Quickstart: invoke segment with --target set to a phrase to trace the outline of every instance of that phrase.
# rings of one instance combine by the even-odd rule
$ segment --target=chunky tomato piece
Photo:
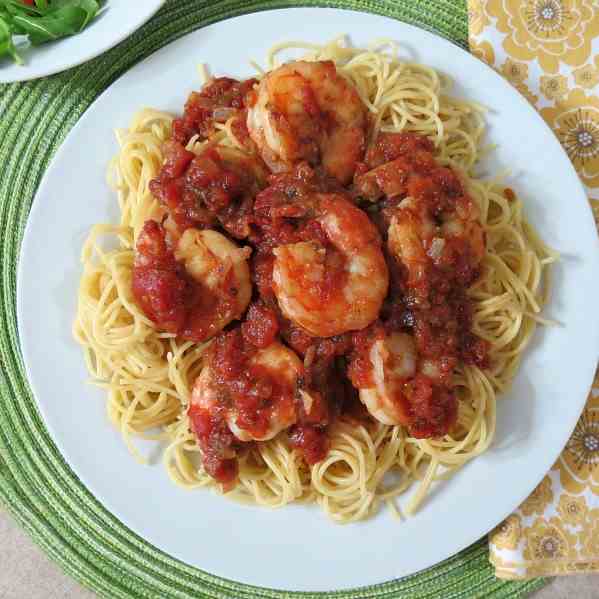
[[[292,446],[300,450],[306,462],[310,465],[317,463],[325,458],[329,450],[330,443],[325,429],[315,426],[307,424],[301,424],[292,428],[289,435],[290,442]]]
[[[150,191],[166,208],[180,231],[193,227],[206,228],[220,223],[232,237],[245,238],[249,236],[253,215],[254,197],[262,187],[266,179],[264,167],[257,159],[230,148],[206,148],[201,154],[196,155],[186,150],[181,143],[171,140],[164,145],[165,161],[158,177],[150,181]]]
[[[410,407],[412,411],[412,421],[409,427],[410,434],[417,438],[439,437],[448,433],[457,420],[457,399],[452,391],[435,385],[426,376],[418,375],[411,384]]]
[[[279,325],[277,315],[274,309],[268,307],[262,302],[256,302],[251,305],[248,310],[245,321],[241,326],[243,338],[247,342],[259,348],[263,348],[267,347],[274,342],[279,330]]]
[[[236,480],[238,473],[238,463],[236,458],[228,457],[231,455],[236,442],[225,421],[218,412],[214,414],[210,414],[192,404],[189,408],[188,413],[191,429],[196,435],[202,450],[202,458],[204,467],[207,473],[226,488]]]
[[[176,261],[173,253],[167,245],[164,229],[155,221],[147,221],[138,239],[136,256],[132,276],[132,291],[136,300],[146,315],[159,327],[169,332],[176,333],[181,329],[186,317],[186,303],[188,291],[187,280],[181,267]]]
[[[434,150],[434,145],[427,137],[409,132],[405,133],[380,133],[374,143],[368,150],[365,157],[365,163],[370,168],[374,168],[383,164],[397,159],[403,156],[413,156],[422,150],[430,155]]]
[[[226,77],[221,77],[214,79],[199,92],[192,92],[186,103],[183,117],[174,120],[172,128],[173,139],[184,145],[195,135],[199,135],[201,139],[206,139],[215,131],[214,122],[226,122],[230,116],[234,115],[236,110],[242,110],[245,106],[245,96],[257,81],[253,78],[242,82]]]

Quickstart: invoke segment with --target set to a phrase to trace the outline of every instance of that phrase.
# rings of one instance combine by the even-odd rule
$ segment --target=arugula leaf
[[[88,15],[88,20],[90,20],[100,11],[100,3],[96,0],[52,0],[48,9],[45,14],[54,13],[59,10],[68,7],[78,7],[84,10]]]
[[[15,47],[12,40],[12,32],[5,20],[0,17],[0,58],[4,55],[9,55],[18,64],[22,64],[22,60]]]
[[[86,12],[86,18],[82,24],[81,29],[85,28],[88,24],[98,13],[100,9],[100,6],[97,0],[55,0],[52,4],[52,14],[54,14],[64,7],[77,7]]]
[[[51,0],[50,6],[52,11],[67,6],[78,6],[87,10],[93,10],[97,11],[100,7],[98,0]]]
[[[23,35],[27,33],[21,29],[21,27],[14,23],[13,15],[0,5],[0,19],[3,19],[5,23],[11,31],[12,35]]]
[[[45,42],[54,40],[77,33],[81,30],[87,19],[87,13],[79,7],[65,7],[41,17],[34,17],[17,15],[13,17],[14,22],[28,33],[30,41],[34,45],[38,45]]]
[[[36,6],[24,4],[21,0],[0,0],[0,8],[3,7],[12,14],[29,14],[40,15],[43,13]]]
[[[93,18],[97,15],[101,8],[99,4],[96,0],[79,0],[81,8],[86,9],[87,16],[86,20],[83,25],[82,29],[86,27]]]

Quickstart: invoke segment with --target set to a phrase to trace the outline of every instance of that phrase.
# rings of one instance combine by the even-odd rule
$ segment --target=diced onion
[[[431,245],[428,251],[428,255],[434,260],[436,260],[440,258],[443,252],[445,245],[445,240],[442,238],[435,237],[432,241]]]
[[[218,122],[224,123],[232,116],[236,113],[236,109],[232,108],[224,107],[218,107],[213,110],[213,119]]]

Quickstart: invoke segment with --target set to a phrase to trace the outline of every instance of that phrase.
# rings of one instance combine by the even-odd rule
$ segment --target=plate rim
[[[142,537],[144,541],[153,544],[142,534],[119,514],[108,507],[109,502],[103,495],[92,490],[93,486],[88,484],[86,475],[79,472],[67,457],[60,436],[56,434],[43,404],[39,400],[30,366],[28,341],[21,334],[23,318],[25,318],[23,302],[23,272],[26,255],[30,252],[28,240],[35,217],[38,196],[43,196],[51,178],[51,174],[65,152],[72,133],[85,121],[92,118],[94,105],[111,92],[113,85],[137,66],[151,61],[157,52],[208,27],[218,27],[220,23],[236,20],[242,20],[256,13],[247,13],[194,29],[177,40],[172,41],[129,68],[98,95],[70,130],[55,154],[43,175],[32,203],[22,237],[17,270],[17,321],[19,333],[19,344],[28,381],[39,412],[54,444],[71,469],[93,496],[102,503],[103,507],[134,532]],[[485,69],[492,72],[497,80],[508,86],[512,95],[520,105],[519,110],[528,110],[527,118],[534,118],[543,125],[545,130],[560,148],[562,155],[566,160],[570,174],[574,175],[578,191],[572,195],[581,196],[588,219],[592,222],[593,218],[583,185],[571,162],[549,126],[532,106],[492,68],[444,36],[391,17],[344,8],[288,7],[268,9],[259,12],[280,13],[311,11],[350,12],[367,15],[390,23],[398,27],[416,30],[420,36],[435,38],[455,49],[459,50]],[[548,465],[539,478],[535,478],[535,484],[514,503],[495,524],[499,522],[515,509],[530,493],[549,469],[563,450],[561,442],[551,455],[551,459],[547,460]],[[420,572],[458,553],[481,538],[479,534],[476,537],[462,544],[451,554],[423,566],[413,573]],[[567,432],[564,436],[564,444],[570,436],[584,408],[586,400],[586,395],[579,400],[579,406],[576,411],[576,418],[569,424]],[[595,347],[599,350],[599,314],[594,317],[595,324],[593,334]],[[585,388],[590,388],[596,367],[589,366],[588,383]],[[595,256],[594,263],[599,266],[599,256]],[[168,553],[179,560],[183,558],[172,553]],[[599,249],[599,237],[594,243]],[[216,576],[230,577],[217,572]],[[491,525],[488,530],[481,533],[483,535],[495,525]],[[154,545],[160,550],[165,551],[160,546]],[[335,590],[346,589],[337,586]],[[240,584],[258,584],[253,582]],[[307,592],[311,589],[300,589]],[[365,584],[379,584],[369,582]]]

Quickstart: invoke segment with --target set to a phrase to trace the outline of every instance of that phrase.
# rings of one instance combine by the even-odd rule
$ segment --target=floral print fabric
[[[555,133],[574,165],[586,189],[596,221],[599,227],[599,2],[595,0],[468,0],[470,51],[503,75],[536,108]],[[520,578],[599,571],[599,378],[598,374],[583,413],[573,434],[555,465],[520,508],[497,527],[489,536],[491,562],[495,565],[497,577]]]

